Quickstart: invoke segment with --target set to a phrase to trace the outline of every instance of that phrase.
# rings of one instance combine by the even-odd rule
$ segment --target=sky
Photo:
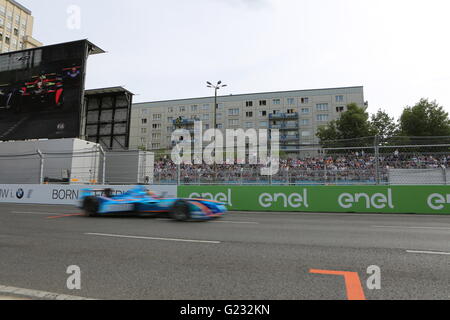
[[[139,102],[212,96],[211,89],[206,88],[206,81],[222,81],[229,86],[220,93],[225,95],[261,92],[325,88],[363,85],[371,114],[382,108],[394,117],[399,117],[404,107],[413,105],[423,98],[435,100],[450,113],[450,18],[450,0],[195,0],[94,0],[18,0],[32,11],[35,18],[34,37],[46,45],[82,39],[88,39],[109,53],[89,57],[86,89],[121,85],[136,94],[133,102]]]

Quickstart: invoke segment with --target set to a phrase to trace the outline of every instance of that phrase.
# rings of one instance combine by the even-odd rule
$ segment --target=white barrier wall
[[[134,185],[107,186],[65,185],[0,185],[0,203],[11,203],[34,204],[67,205],[77,205],[81,194],[81,190],[91,188],[97,189],[110,188],[114,190],[118,194],[123,193],[137,186]],[[173,185],[160,185],[148,187],[158,195],[170,198],[177,196],[177,186]]]

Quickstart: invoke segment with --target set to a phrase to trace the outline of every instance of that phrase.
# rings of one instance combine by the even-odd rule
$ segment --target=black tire
[[[190,220],[191,217],[189,205],[186,201],[182,200],[177,200],[179,201],[176,201],[172,208],[171,212],[171,216],[174,220],[179,221],[186,221]]]
[[[85,215],[89,217],[93,217],[98,216],[99,204],[99,200],[95,197],[86,197],[83,202],[83,209],[85,213]]]

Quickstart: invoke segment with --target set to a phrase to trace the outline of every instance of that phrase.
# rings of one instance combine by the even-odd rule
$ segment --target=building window
[[[146,123],[147,125],[148,120],[145,118],[141,120],[141,123],[145,125]]]
[[[203,111],[210,111],[210,105],[208,104],[204,104],[203,107]]]
[[[307,137],[311,136],[311,132],[309,131],[303,131],[302,133],[302,137]]]
[[[174,108],[173,107],[169,107],[168,110],[169,113],[173,113],[174,112]]]
[[[239,124],[239,120],[237,119],[230,119],[228,120],[229,126],[238,126]]]
[[[317,117],[317,121],[320,122],[324,122],[328,121],[329,117],[327,114],[318,114]]]
[[[228,111],[229,116],[239,116],[240,112],[240,110],[238,109],[229,109]]]
[[[141,134],[147,134],[147,128],[141,128]]]
[[[308,119],[302,119],[301,121],[301,125],[306,126],[308,126],[310,124],[310,120]]]
[[[210,118],[210,115],[208,114],[203,114],[202,120],[206,120],[207,122]]]
[[[281,104],[281,100],[279,99],[274,99],[273,101],[273,105],[280,105]]]
[[[153,124],[152,127],[154,129],[161,129],[161,124]]]
[[[273,114],[276,115],[281,113],[281,111],[279,110],[273,110]]]
[[[4,6],[0,6],[0,14],[1,14],[5,15],[6,11],[6,8]]]
[[[287,112],[287,114],[294,114],[295,113],[295,109],[288,109]]]
[[[246,122],[246,128],[252,128],[253,127],[253,123],[251,122]]]
[[[287,101],[288,105],[294,105],[295,103],[295,99],[293,98],[288,98]]]
[[[222,119],[222,113],[217,113],[216,115],[216,119]]]
[[[266,117],[267,115],[267,111],[260,111],[260,116],[262,117]]]
[[[309,102],[309,98],[305,97],[306,98],[301,98],[301,103],[304,104],[308,104]]]
[[[186,112],[186,107],[184,106],[180,106],[179,108],[180,112]]]
[[[336,102],[339,103],[344,102],[344,96],[343,95],[339,95],[337,96],[336,97]]]
[[[343,106],[338,106],[340,107],[336,107],[336,111],[337,113],[341,113],[345,111],[345,107]]]
[[[9,45],[10,43],[10,39],[7,35],[7,37],[5,37],[5,43]]]
[[[321,103],[323,104],[318,104],[316,105],[317,111],[328,111],[328,103]]]
[[[162,117],[162,115],[160,114],[154,114],[153,116],[153,120],[156,121],[160,121]]]
[[[253,107],[253,101],[246,101],[246,107]]]
[[[161,147],[160,143],[152,143],[152,149],[160,149],[160,145]]]
[[[267,101],[265,100],[260,100],[259,103],[260,106],[266,106],[267,105]]]
[[[198,110],[198,105],[192,105],[191,108],[191,112],[197,112]]]
[[[161,134],[159,133],[153,133],[152,135],[152,139],[155,140],[160,140],[161,138]]]
[[[252,117],[253,117],[253,112],[246,112],[246,116],[247,118]]]
[[[310,108],[302,108],[301,111],[302,114],[309,114],[310,112]]]
[[[268,128],[268,122],[266,121],[261,121],[260,123],[260,127],[266,128],[267,126]]]

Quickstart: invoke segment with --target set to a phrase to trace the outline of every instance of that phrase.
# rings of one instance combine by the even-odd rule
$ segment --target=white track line
[[[257,222],[247,222],[241,221],[243,222],[237,221],[211,221],[208,223],[217,223],[234,224],[251,224],[256,225],[260,223]]]
[[[373,228],[381,228],[398,229],[421,229],[438,230],[450,230],[450,227],[417,227],[399,226],[373,226]]]
[[[439,255],[450,255],[450,252],[442,252],[426,251],[419,251],[411,250],[407,250],[408,253],[418,254],[422,254]]]
[[[55,293],[35,290],[19,288],[7,286],[0,285],[0,294],[15,295],[23,297],[48,300],[95,300],[91,299],[82,297]]]
[[[162,241],[183,242],[198,243],[215,244],[219,244],[222,242],[218,241],[194,240],[186,239],[161,238],[151,237],[138,236],[118,235],[112,234],[92,233],[86,233],[86,235],[95,236],[111,237],[116,238],[123,238],[132,239],[147,240]]]

